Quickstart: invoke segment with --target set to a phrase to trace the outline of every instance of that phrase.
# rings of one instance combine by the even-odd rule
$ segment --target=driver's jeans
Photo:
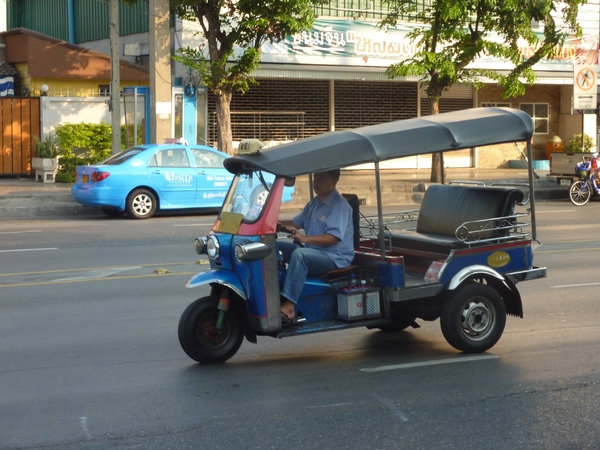
[[[282,254],[284,262],[288,264],[283,287],[280,295],[295,303],[298,301],[308,274],[315,275],[323,275],[329,271],[337,268],[336,264],[324,251],[312,248],[303,248],[291,242],[277,241],[277,248]]]

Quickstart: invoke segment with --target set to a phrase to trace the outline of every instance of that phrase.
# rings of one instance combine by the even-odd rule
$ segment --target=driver
[[[327,172],[315,173],[313,177],[313,187],[316,195],[297,216],[290,220],[279,221],[281,224],[291,230],[294,242],[277,242],[278,249],[282,252],[284,262],[289,264],[281,293],[281,316],[283,325],[295,323],[298,319],[295,308],[308,274],[315,275],[322,275],[333,269],[349,267],[354,257],[354,233],[351,206],[337,190],[336,185],[340,176],[340,169],[335,169]],[[305,234],[299,233],[300,229],[304,230]]]

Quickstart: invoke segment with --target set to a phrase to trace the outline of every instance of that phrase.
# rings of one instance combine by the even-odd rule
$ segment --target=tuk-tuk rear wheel
[[[242,326],[239,319],[235,303],[231,302],[223,323],[221,330],[217,330],[216,325],[219,312],[218,308],[219,298],[207,296],[199,299],[188,306],[181,316],[178,329],[178,335],[181,347],[190,358],[202,364],[218,363],[226,361],[234,355],[241,345],[244,335]]]
[[[442,332],[448,343],[455,348],[466,353],[477,353],[486,351],[495,345],[502,335],[506,321],[506,310],[504,302],[498,292],[490,286],[481,283],[471,282],[462,286],[455,291],[443,302],[440,317],[440,321]]]

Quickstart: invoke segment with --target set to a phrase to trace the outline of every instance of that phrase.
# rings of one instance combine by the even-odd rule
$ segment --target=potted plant
[[[37,136],[34,136],[34,143],[35,157],[32,158],[32,167],[36,172],[36,179],[45,182],[53,182],[55,173],[58,166],[58,161],[59,149],[57,144],[49,134],[44,140],[40,140]]]
[[[595,152],[595,146],[592,137],[587,134],[586,133],[582,139],[582,133],[578,133],[573,135],[564,145],[564,151],[573,153],[574,152]]]

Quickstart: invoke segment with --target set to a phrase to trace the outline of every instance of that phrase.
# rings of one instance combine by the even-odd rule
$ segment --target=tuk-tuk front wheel
[[[219,302],[218,298],[209,296],[198,299],[187,307],[181,316],[178,329],[178,335],[181,347],[190,358],[202,364],[218,363],[226,361],[236,353],[241,345],[244,335],[243,331],[234,302],[231,302],[220,330],[216,328],[219,311],[217,307]]]
[[[460,287],[443,302],[440,316],[441,330],[448,343],[455,348],[466,353],[477,353],[486,351],[495,345],[502,335],[506,321],[506,311],[504,303],[497,291],[488,285],[472,282]]]

